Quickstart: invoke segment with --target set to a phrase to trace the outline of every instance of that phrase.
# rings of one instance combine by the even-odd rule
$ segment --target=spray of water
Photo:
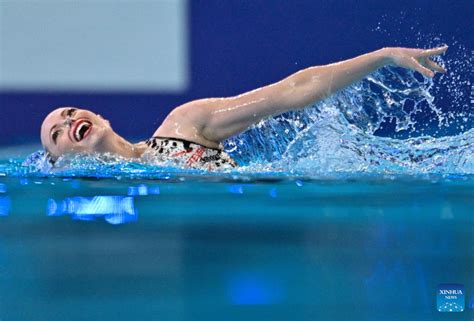
[[[356,84],[325,101],[311,106],[300,112],[293,112],[262,122],[247,132],[227,142],[226,149],[250,170],[265,169],[312,175],[334,172],[363,173],[427,174],[436,173],[474,173],[474,128],[472,130],[474,105],[465,93],[469,89],[470,81],[459,77],[466,74],[465,69],[472,70],[472,59],[463,54],[464,62],[458,63],[438,58],[440,64],[453,69],[446,75],[437,76],[434,80],[424,78],[412,71],[391,67],[383,68]],[[393,126],[390,137],[383,137],[385,126]],[[442,137],[435,137],[449,130],[455,134]]]

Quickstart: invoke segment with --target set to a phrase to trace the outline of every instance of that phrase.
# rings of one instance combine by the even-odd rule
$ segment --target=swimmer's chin
[[[113,151],[114,141],[114,132],[110,129],[112,128],[101,128],[97,130],[97,131],[90,139],[89,143],[91,147],[92,151],[97,152],[103,153],[104,152],[109,152]]]
[[[99,114],[97,114],[97,116],[101,121],[103,125],[103,127],[106,127],[111,128],[111,126],[110,121],[104,118]]]

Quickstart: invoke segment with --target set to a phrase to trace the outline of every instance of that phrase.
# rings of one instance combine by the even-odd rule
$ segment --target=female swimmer
[[[212,170],[218,168],[229,168],[237,166],[234,160],[221,149],[221,142],[244,131],[264,118],[299,109],[324,99],[382,67],[390,64],[418,71],[426,77],[434,77],[434,71],[445,73],[445,69],[430,59],[431,56],[443,54],[449,46],[444,46],[427,50],[404,48],[385,48],[347,60],[327,65],[310,67],[299,71],[280,81],[234,97],[201,99],[189,102],[173,109],[149,140],[135,144],[131,143],[112,130],[110,123],[99,115],[87,110],[69,107],[58,108],[47,115],[41,126],[41,142],[49,158],[53,163],[60,155],[82,153],[109,153],[132,159],[143,159],[163,161],[174,161],[177,165],[186,167]]]

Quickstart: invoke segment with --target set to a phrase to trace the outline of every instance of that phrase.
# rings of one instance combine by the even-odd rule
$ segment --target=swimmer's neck
[[[116,154],[125,158],[129,158],[131,159],[136,158],[140,158],[144,152],[146,148],[146,144],[142,142],[135,144],[128,141],[116,133],[114,131],[113,134],[105,137],[107,137],[102,143],[102,150],[109,153]]]

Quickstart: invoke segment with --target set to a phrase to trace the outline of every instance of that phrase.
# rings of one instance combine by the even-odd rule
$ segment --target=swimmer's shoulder
[[[191,126],[183,126],[179,124],[167,123],[163,123],[154,133],[152,137],[173,138],[181,140],[185,140],[191,142],[207,147],[215,149],[221,149],[222,147],[220,143],[208,140],[201,135],[199,133],[195,127]]]
[[[217,149],[221,148],[221,142],[208,139],[203,134],[203,127],[206,121],[205,118],[206,113],[202,113],[203,107],[208,105],[209,99],[199,99],[184,104],[172,110],[154,133],[152,137],[165,137],[185,140],[199,144],[206,147]]]

